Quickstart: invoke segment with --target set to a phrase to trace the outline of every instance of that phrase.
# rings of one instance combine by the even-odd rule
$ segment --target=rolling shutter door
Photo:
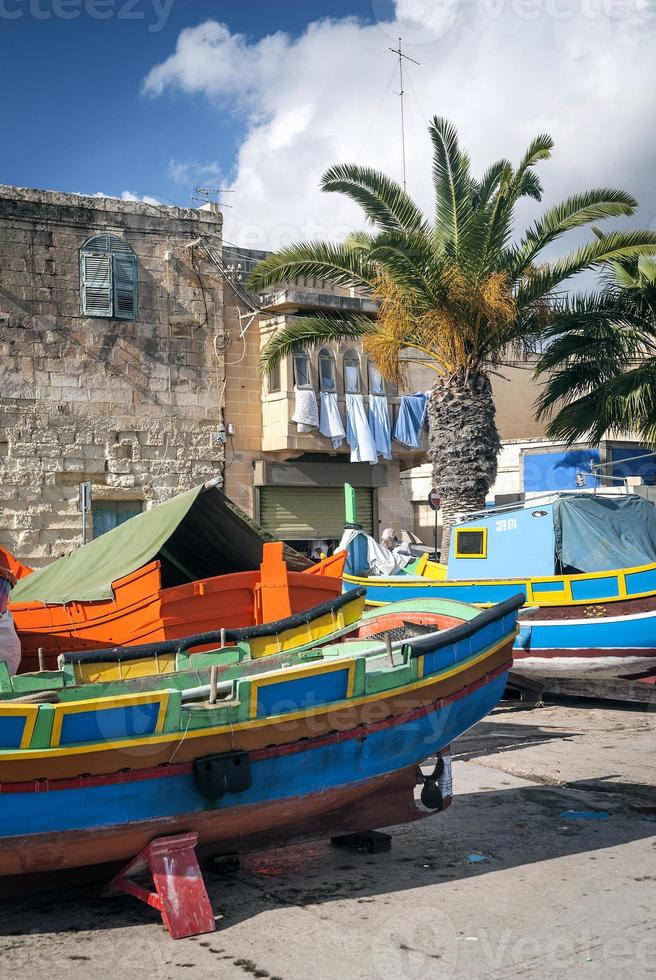
[[[260,492],[260,524],[278,540],[340,539],[344,527],[344,488],[325,488],[261,487]],[[368,488],[356,489],[358,521],[370,535],[373,530],[373,491]]]

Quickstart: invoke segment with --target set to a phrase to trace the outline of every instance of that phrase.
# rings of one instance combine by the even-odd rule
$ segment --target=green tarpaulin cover
[[[12,603],[36,601],[53,604],[112,599],[112,583],[156,559],[161,562],[162,587],[166,588],[203,578],[259,568],[262,557],[262,544],[274,539],[215,488],[204,490],[202,486],[178,496],[131,519],[79,549],[19,581],[12,594]],[[291,570],[301,570],[311,564],[307,558],[286,547],[285,558]]]

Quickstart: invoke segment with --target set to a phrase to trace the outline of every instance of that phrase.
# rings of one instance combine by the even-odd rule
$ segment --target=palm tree
[[[608,433],[634,432],[652,443],[656,442],[656,258],[645,255],[609,262],[602,275],[603,290],[595,296],[575,298],[563,307],[545,334],[546,348],[536,367],[536,374],[547,375],[547,381],[538,403],[540,417],[549,418],[548,434],[570,444],[583,437],[596,444]]]
[[[303,276],[325,278],[337,286],[357,288],[379,302],[377,318],[346,314],[299,318],[274,335],[262,353],[262,370],[270,371],[299,345],[362,339],[365,351],[386,380],[403,384],[408,364],[418,360],[436,374],[429,403],[430,447],[434,485],[442,498],[444,553],[456,514],[481,508],[496,474],[500,443],[489,375],[508,357],[530,353],[552,314],[557,286],[570,277],[605,260],[638,254],[654,247],[656,234],[644,231],[618,232],[579,247],[562,258],[538,265],[539,254],[569,230],[613,216],[633,214],[637,202],[624,191],[603,188],[578,194],[547,210],[524,234],[519,242],[513,241],[514,213],[520,198],[541,199],[542,187],[533,168],[551,155],[553,141],[545,134],[534,139],[516,169],[505,158],[491,165],[479,181],[471,175],[469,157],[459,145],[456,129],[447,121],[436,117],[428,128],[433,147],[434,217],[429,221],[400,185],[381,172],[352,164],[332,167],[321,180],[324,192],[341,192],[360,205],[374,231],[355,233],[342,243],[315,241],[296,244],[271,255],[253,270],[249,285],[257,291]]]

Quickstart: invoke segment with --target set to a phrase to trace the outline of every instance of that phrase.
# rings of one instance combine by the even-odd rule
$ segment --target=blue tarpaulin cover
[[[557,500],[554,510],[554,522],[556,555],[564,566],[570,566],[582,572],[597,572],[648,564],[656,562],[656,506],[638,495],[610,498],[593,495],[583,495]]]

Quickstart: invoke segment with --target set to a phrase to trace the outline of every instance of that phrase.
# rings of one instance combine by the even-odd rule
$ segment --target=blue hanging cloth
[[[404,395],[401,399],[394,432],[394,440],[414,449],[419,448],[419,440],[426,415],[428,400],[426,395],[422,392],[416,392],[411,395]]]
[[[392,458],[391,445],[391,429],[387,399],[385,395],[371,395],[369,401],[369,422],[377,452],[390,462]]]

